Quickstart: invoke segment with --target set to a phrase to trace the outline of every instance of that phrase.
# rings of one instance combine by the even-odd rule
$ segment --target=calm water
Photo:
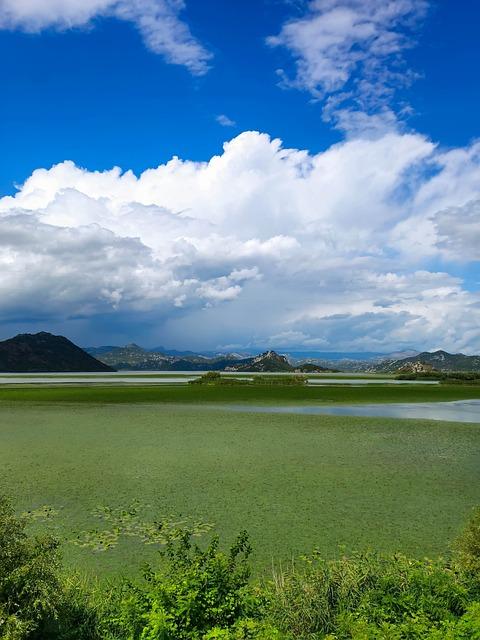
[[[69,377],[57,375],[46,377],[37,376],[33,377],[28,377],[0,376],[0,385],[4,384],[33,385],[82,385],[86,384],[91,385],[103,384],[120,385],[124,384],[131,385],[152,385],[185,384],[196,377],[184,377],[162,376],[152,378],[137,376],[123,375],[101,376],[97,375],[93,376],[89,376],[83,377],[79,375]]]
[[[368,379],[349,378],[313,378],[308,380],[308,384],[321,385],[330,385],[334,384],[336,385],[340,384],[357,385],[380,384],[393,384],[397,385],[408,384],[435,385],[439,384],[439,380],[417,380],[413,381],[407,380],[385,379],[377,378]]]
[[[462,400],[464,401],[442,402],[407,403],[367,404],[320,406],[273,406],[231,405],[221,407],[232,411],[245,412],[274,413],[281,414],[286,413],[316,415],[327,415],[373,417],[403,418],[424,419],[474,423],[480,423],[480,400]]]
[[[146,372],[120,371],[122,372],[103,373],[99,372],[87,373],[28,374],[0,373],[0,384],[50,385],[97,384],[139,384],[143,385],[184,384],[200,376],[202,372]],[[308,379],[308,384],[325,386],[332,385],[364,385],[379,384],[398,385],[405,384],[436,385],[439,381],[406,381],[389,378],[382,378],[332,377],[321,376]],[[229,376],[234,375],[238,379],[253,380],[256,374],[235,373],[228,372]],[[265,375],[278,375],[276,374],[261,374]]]

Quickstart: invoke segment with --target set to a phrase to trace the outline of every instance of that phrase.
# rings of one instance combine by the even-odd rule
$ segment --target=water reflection
[[[223,407],[233,411],[283,414],[288,413],[296,414],[371,417],[405,418],[439,420],[448,421],[474,423],[480,423],[480,400],[466,400],[462,401],[442,402],[367,404],[321,406],[323,405],[307,406],[268,406],[234,405]]]

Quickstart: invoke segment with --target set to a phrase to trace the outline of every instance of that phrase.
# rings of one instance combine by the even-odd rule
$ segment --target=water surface
[[[100,384],[119,385],[137,385],[141,386],[152,385],[185,384],[196,377],[187,377],[161,376],[152,378],[137,376],[137,377],[121,375],[102,376],[89,374],[83,377],[80,375],[70,376],[52,375],[43,377],[38,375],[17,377],[13,376],[0,377],[0,384],[11,385],[48,385],[52,386],[61,385],[96,385]]]
[[[446,421],[474,423],[480,423],[480,400],[463,400],[448,402],[396,403],[339,405],[275,406],[231,405],[221,407],[233,411],[285,414],[287,413],[309,415],[327,415],[369,417],[405,418],[439,420]]]
[[[308,381],[309,384],[319,385],[323,386],[335,384],[361,385],[376,384],[390,384],[399,385],[406,384],[435,385],[439,384],[439,380],[399,380],[391,378],[344,378],[309,378]]]

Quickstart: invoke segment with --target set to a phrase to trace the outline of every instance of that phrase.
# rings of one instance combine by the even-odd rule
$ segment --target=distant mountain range
[[[173,355],[147,350],[135,344],[130,344],[123,347],[113,347],[109,350],[105,347],[87,348],[88,353],[115,369],[124,370],[135,370],[184,371],[224,371],[285,372],[304,371],[310,373],[332,370],[315,363],[291,363],[285,355],[280,355],[273,351],[268,351],[256,356],[247,357],[237,354],[226,354],[210,356],[197,354],[185,355],[189,352],[179,352],[183,355]]]
[[[395,372],[408,363],[422,362],[442,371],[480,371],[480,356],[467,356],[463,354],[450,354],[444,351],[418,353],[413,350],[402,351],[389,354],[367,353],[347,353],[289,352],[279,355],[276,351],[270,350],[258,355],[251,355],[234,353],[224,354],[215,354],[208,352],[201,354],[188,351],[171,351],[163,352],[145,349],[134,343],[123,347],[97,347],[85,349],[92,355],[113,368],[127,370],[193,371],[224,370],[234,371],[285,372],[302,371],[308,373],[327,371],[366,372]]]
[[[183,351],[161,353],[156,350],[147,350],[136,344],[130,344],[123,347],[92,347],[86,349],[88,353],[116,369],[127,370],[190,371],[224,371],[293,372],[300,369],[289,362],[286,356],[280,355],[273,351],[268,351],[257,356],[250,356],[242,354],[197,354],[193,352]],[[307,367],[310,372],[327,370],[317,364],[312,364]]]
[[[135,344],[130,344],[123,347],[111,347],[109,351],[104,347],[87,348],[86,351],[106,364],[116,369],[146,371],[150,370],[167,371],[187,371],[224,370],[228,367],[238,364],[239,358],[228,354],[214,357],[209,357],[197,354],[188,355],[170,355],[147,350]]]
[[[461,371],[480,371],[480,356],[469,356],[462,354],[451,354],[442,350],[432,352],[423,352],[407,358],[386,360],[380,362],[373,365],[367,366],[366,370],[372,372],[395,372],[409,365],[417,365],[421,363],[429,366],[438,371],[448,372]]]
[[[64,337],[43,332],[35,334],[21,334],[0,343],[0,372],[104,372],[116,370],[192,371],[279,372],[317,373],[331,371],[359,371],[375,373],[393,373],[411,368],[417,370],[427,367],[443,372],[466,371],[480,372],[480,356],[469,356],[462,354],[451,354],[441,350],[434,352],[401,352],[384,356],[375,355],[369,359],[337,358],[331,360],[309,357],[302,358],[297,351],[295,357],[288,353],[283,355],[271,350],[258,355],[237,354],[224,354],[204,355],[191,352],[163,353],[145,349],[136,344],[130,344],[123,347],[113,346],[94,347],[83,350]]]
[[[0,342],[0,371],[17,373],[52,372],[102,372],[113,371],[111,367],[93,357],[64,337],[45,332],[34,334],[20,334],[13,338]]]

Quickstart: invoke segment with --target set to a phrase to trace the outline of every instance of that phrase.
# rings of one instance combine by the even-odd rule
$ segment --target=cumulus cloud
[[[480,262],[480,200],[475,200],[469,202],[463,206],[457,207],[450,207],[436,213],[433,217],[433,221],[436,231],[438,239],[436,244],[439,249],[445,251],[448,256],[460,261],[476,261]]]
[[[140,33],[146,46],[152,51],[165,57],[168,62],[184,66],[194,75],[202,75],[208,71],[211,55],[191,33],[187,24],[180,19],[179,15],[185,7],[185,0],[0,0],[0,29],[18,29],[34,33],[49,28],[63,30],[75,27],[84,27],[92,23],[95,18],[112,17],[133,23]]]
[[[96,328],[108,322],[109,335],[119,326],[142,327],[142,334],[129,337],[150,344],[166,343],[194,348],[214,348],[223,344],[298,346],[322,349],[391,350],[408,346],[479,350],[480,296],[446,269],[434,268],[440,257],[447,262],[461,252],[464,260],[476,261],[477,232],[480,164],[475,146],[444,152],[422,135],[388,132],[370,139],[350,138],[318,154],[283,147],[281,141],[257,132],[245,132],[224,145],[223,152],[204,163],[175,159],[137,175],[116,168],[101,172],[87,171],[70,162],[34,171],[14,196],[0,198],[0,311],[3,317],[25,322],[40,315],[49,323],[69,318]]]
[[[393,126],[389,106],[396,88],[410,83],[414,75],[404,64],[402,53],[413,44],[412,29],[425,14],[429,3],[423,0],[309,0],[305,16],[287,21],[282,27],[279,33],[266,39],[269,46],[286,48],[292,55],[296,65],[296,73],[292,79],[282,68],[278,70],[284,86],[294,87],[308,91],[316,98],[329,98],[324,110],[325,119],[334,121],[339,128],[344,129],[351,124],[358,125],[358,121],[364,113],[377,112],[377,116],[369,125]]]

